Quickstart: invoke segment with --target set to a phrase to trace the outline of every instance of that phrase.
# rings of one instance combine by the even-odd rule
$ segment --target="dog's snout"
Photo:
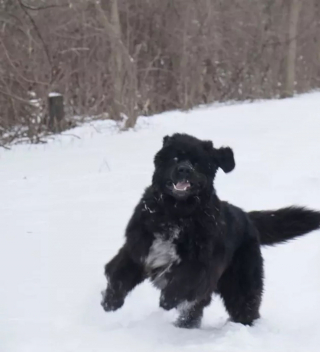
[[[183,177],[185,177],[189,176],[192,170],[192,166],[188,163],[180,163],[182,164],[178,165],[177,170],[178,174]]]

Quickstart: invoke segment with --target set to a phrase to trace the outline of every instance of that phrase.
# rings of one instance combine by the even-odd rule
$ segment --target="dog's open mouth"
[[[194,184],[188,180],[184,180],[173,182],[175,181],[169,180],[166,182],[166,186],[170,191],[171,195],[172,195],[176,198],[182,199],[187,197],[191,195],[194,191]]]
[[[182,192],[184,192],[191,188],[191,185],[189,181],[181,181],[174,184],[173,182],[173,187],[175,191]]]

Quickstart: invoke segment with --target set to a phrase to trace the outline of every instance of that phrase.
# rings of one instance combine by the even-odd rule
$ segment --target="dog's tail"
[[[320,212],[300,207],[288,207],[273,211],[254,211],[248,213],[250,218],[260,233],[260,243],[263,245],[272,245],[285,242],[289,240],[306,234],[312,231],[320,228]]]

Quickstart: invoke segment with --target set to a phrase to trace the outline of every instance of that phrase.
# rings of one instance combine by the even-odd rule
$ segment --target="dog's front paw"
[[[166,310],[170,310],[177,307],[181,301],[177,296],[173,295],[169,295],[163,292],[162,291],[160,298],[160,307]]]
[[[107,290],[101,292],[102,296],[102,299],[101,304],[103,308],[106,312],[115,311],[120,308],[121,308],[124,303],[124,298],[121,296],[116,294],[116,292],[109,288],[105,289]]]
[[[196,318],[192,318],[184,317],[183,318],[179,318],[174,324],[175,327],[187,329],[195,329],[200,328],[201,324],[201,317]]]

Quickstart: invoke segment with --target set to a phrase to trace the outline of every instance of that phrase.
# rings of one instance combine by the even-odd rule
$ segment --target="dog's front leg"
[[[198,263],[194,262],[188,262],[186,263],[181,263],[177,265],[173,266],[169,273],[166,275],[167,283],[166,287],[161,291],[160,302],[160,306],[165,309],[168,310],[175,308],[181,303],[187,301],[191,302],[197,298],[197,296],[200,296],[202,291],[206,291],[207,282],[207,278],[205,274],[206,271],[204,266]]]
[[[210,296],[216,290],[218,281],[221,275],[221,270],[219,266],[212,262],[208,265],[198,262],[188,262],[184,263],[181,263],[173,268],[167,275],[167,286],[161,291],[160,302],[160,306],[165,309],[168,310],[178,307],[180,303],[199,301]]]
[[[105,311],[114,311],[120,308],[124,303],[125,298],[127,295],[133,288],[144,280],[144,273],[143,266],[132,259],[129,252],[125,245],[118,253],[105,267],[105,275],[107,279],[107,289],[102,293],[103,297],[101,304]]]

